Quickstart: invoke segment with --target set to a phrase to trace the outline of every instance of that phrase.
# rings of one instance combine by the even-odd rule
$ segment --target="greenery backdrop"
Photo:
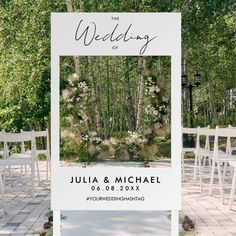
[[[160,137],[164,138],[170,145],[170,79],[171,75],[170,58],[166,57],[80,57],[78,62],[78,57],[61,57],[60,74],[60,84],[61,98],[60,113],[61,143],[61,156],[77,156],[79,152],[80,159],[86,160],[90,157],[95,160],[95,156],[102,160],[110,158],[123,159],[136,159],[153,158],[156,156],[158,146],[160,151]],[[170,146],[165,146],[169,157]]]
[[[29,129],[33,127],[37,129],[43,129],[48,125],[50,114],[50,13],[71,11],[100,12],[181,12],[183,21],[182,38],[183,36],[182,53],[189,79],[197,70],[202,76],[202,85],[194,91],[194,125],[216,124],[225,125],[231,124],[236,126],[235,105],[236,67],[236,13],[235,0],[210,0],[206,1],[200,0],[144,0],[140,1],[134,0],[127,1],[123,0],[78,0],[49,0],[0,0],[0,106],[0,129],[16,131],[22,128]],[[185,126],[189,124],[187,98],[183,102],[183,120]],[[79,58],[74,58],[75,64],[79,62]]]

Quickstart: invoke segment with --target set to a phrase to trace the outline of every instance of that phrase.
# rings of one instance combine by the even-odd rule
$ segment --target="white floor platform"
[[[169,218],[168,219],[169,212],[151,211],[63,211],[61,214],[67,218],[61,221],[61,236],[128,236],[170,236],[171,226],[171,222]]]

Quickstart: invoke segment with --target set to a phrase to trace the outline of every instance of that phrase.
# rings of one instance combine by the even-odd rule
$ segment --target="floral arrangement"
[[[136,159],[138,158],[139,150],[140,150],[142,145],[147,141],[145,137],[143,137],[141,133],[137,132],[130,132],[129,130],[129,138],[128,136],[125,140],[125,143],[127,147],[129,153],[131,157],[131,159]]]
[[[88,134],[84,135],[82,135],[82,142],[89,143],[96,145],[100,144],[102,141],[102,139],[98,136],[96,131],[92,131],[94,132],[89,132]]]

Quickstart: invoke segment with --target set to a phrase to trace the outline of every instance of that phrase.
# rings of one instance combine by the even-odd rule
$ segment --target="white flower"
[[[71,115],[70,115],[67,117],[65,118],[69,121],[68,122],[72,124],[74,120],[73,116]]]
[[[68,89],[66,89],[62,91],[62,98],[66,101],[68,101],[72,96],[72,91]]]
[[[163,102],[167,102],[169,99],[167,97],[163,96],[162,99]]]
[[[151,85],[153,86],[149,87],[149,92],[151,93],[158,92],[156,93],[160,92],[160,90],[158,86]]]
[[[117,140],[111,137],[110,140],[110,142],[112,145],[116,145],[117,144]]]
[[[84,93],[85,92],[86,92],[88,88],[88,87],[85,81],[81,82],[78,84],[78,87],[82,89]]]
[[[72,78],[78,79],[79,77],[80,76],[76,73],[75,72],[72,76],[74,77]]]
[[[82,120],[84,121],[88,120],[88,116],[86,114],[82,114]]]
[[[109,145],[109,140],[103,140],[102,143],[104,145]]]
[[[131,132],[130,135],[130,137],[126,138],[126,143],[129,144],[135,143],[139,144],[143,143],[143,138],[142,138],[140,133],[136,132]]]
[[[103,140],[99,137],[95,137],[94,140],[94,141],[98,143],[102,141]]]
[[[79,75],[75,73],[73,74],[68,76],[68,81],[70,85],[72,85],[79,79]]]
[[[98,132],[94,131],[92,132],[91,133],[92,138],[93,137],[97,135],[97,133]]]
[[[149,89],[149,92],[152,93],[155,91],[155,87],[153,86],[152,85]]]
[[[157,86],[156,85],[155,90],[157,93],[160,92],[160,88]]]
[[[160,113],[156,110],[154,110],[153,112],[153,116],[154,114],[155,116],[159,114]]]

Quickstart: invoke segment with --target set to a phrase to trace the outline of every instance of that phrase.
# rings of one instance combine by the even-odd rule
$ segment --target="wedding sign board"
[[[181,106],[181,15],[177,13],[52,13],[51,18],[51,93],[51,108],[52,178],[52,208],[55,212],[63,210],[170,210],[176,212],[180,210],[181,202]],[[82,57],[89,56],[140,56],[164,56],[170,58],[171,66],[171,78],[170,82],[171,94],[171,117],[170,121],[171,133],[171,164],[164,167],[158,165],[154,168],[111,166],[104,167],[97,165],[88,168],[60,166],[60,57],[66,56]]]

